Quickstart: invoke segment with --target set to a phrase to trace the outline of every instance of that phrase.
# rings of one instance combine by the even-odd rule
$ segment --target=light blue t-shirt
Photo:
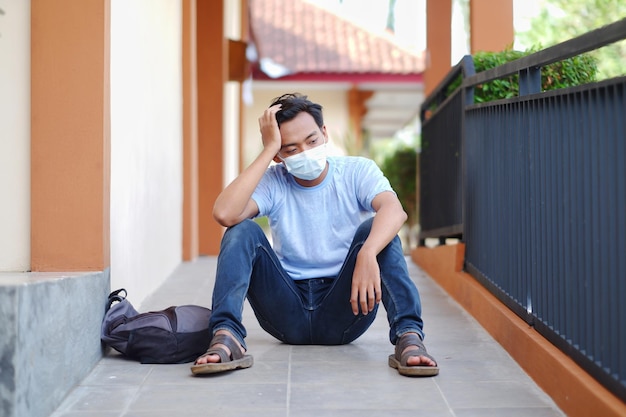
[[[374,161],[361,157],[348,157],[328,157],[329,169],[323,182],[313,187],[304,187],[298,184],[292,175],[288,174],[283,164],[277,164],[268,168],[252,196],[259,209],[259,216],[267,216],[272,235],[273,247],[286,272],[294,279],[302,279],[337,276],[339,272],[358,226],[374,214],[371,203],[375,196],[384,191],[393,191],[389,182]]]

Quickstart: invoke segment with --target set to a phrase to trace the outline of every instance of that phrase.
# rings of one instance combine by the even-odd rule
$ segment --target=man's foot
[[[439,369],[434,358],[428,354],[422,341],[416,333],[406,333],[396,342],[395,354],[389,356],[389,366],[397,370],[401,375],[410,376],[433,376],[439,374]]]
[[[409,354],[406,365],[411,366],[427,366],[436,367],[437,365],[436,361],[429,355],[420,355],[417,353]],[[419,350],[419,345],[409,345],[402,351],[402,355],[405,355],[412,351],[416,351]],[[414,334],[419,337],[416,333],[407,333],[410,334]],[[417,349],[414,347],[417,346]],[[425,346],[424,351],[425,353]]]
[[[216,332],[206,353],[199,357],[191,368],[192,374],[209,374],[250,367],[253,363],[253,358],[249,355],[245,355],[245,350],[229,332],[224,330],[220,330]]]
[[[207,352],[194,361],[196,365],[200,364],[213,363],[221,363],[221,358],[217,353],[211,354]],[[234,338],[232,334],[226,330],[218,330],[214,336],[224,335],[231,339],[235,343],[237,347],[240,350],[242,357],[245,353],[245,351],[238,341]],[[221,349],[225,351],[227,356],[231,358],[231,349],[227,345],[220,343],[213,344],[213,339],[210,346],[210,348]]]

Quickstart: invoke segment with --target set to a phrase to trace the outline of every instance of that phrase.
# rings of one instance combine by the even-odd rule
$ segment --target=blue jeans
[[[357,254],[371,230],[372,218],[361,224],[357,230],[346,258],[338,276],[295,281],[285,272],[260,226],[252,220],[247,220],[226,230],[221,243],[212,302],[212,314],[209,326],[213,333],[222,329],[230,331],[245,349],[246,330],[242,323],[242,312],[246,296],[262,328],[277,339],[288,344],[340,345],[352,342],[364,333],[374,321],[378,306],[368,314],[353,314],[350,302],[352,276]],[[385,307],[390,328],[389,338],[393,345],[404,333],[415,332],[423,339],[420,296],[409,275],[400,240],[397,236],[378,254],[382,285],[382,301]]]

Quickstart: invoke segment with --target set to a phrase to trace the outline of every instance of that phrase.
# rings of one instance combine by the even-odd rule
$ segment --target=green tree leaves
[[[542,10],[536,18],[532,20],[530,29],[517,35],[525,44],[551,46],[579,36],[585,33],[622,19],[626,17],[626,1],[622,0],[544,0],[544,5]],[[598,79],[603,79],[626,75],[626,39],[599,49],[590,54],[597,59]]]

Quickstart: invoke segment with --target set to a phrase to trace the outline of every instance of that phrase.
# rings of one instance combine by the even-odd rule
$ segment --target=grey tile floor
[[[427,348],[440,363],[440,375],[429,378],[404,378],[387,365],[387,356],[392,352],[384,310],[380,310],[374,324],[361,338],[347,346],[292,346],[281,344],[261,329],[247,303],[244,312],[244,322],[249,332],[247,343],[255,362],[253,368],[207,377],[193,377],[188,365],[144,365],[125,359],[115,352],[108,353],[85,379],[67,397],[51,417],[92,417],[253,416],[321,417],[326,416],[374,416],[533,417],[564,416],[562,412],[488,333],[416,265],[407,257],[411,275],[418,286],[422,299]],[[158,310],[172,305],[197,304],[209,307],[216,258],[208,257],[181,264],[160,288],[139,306],[140,311]]]

